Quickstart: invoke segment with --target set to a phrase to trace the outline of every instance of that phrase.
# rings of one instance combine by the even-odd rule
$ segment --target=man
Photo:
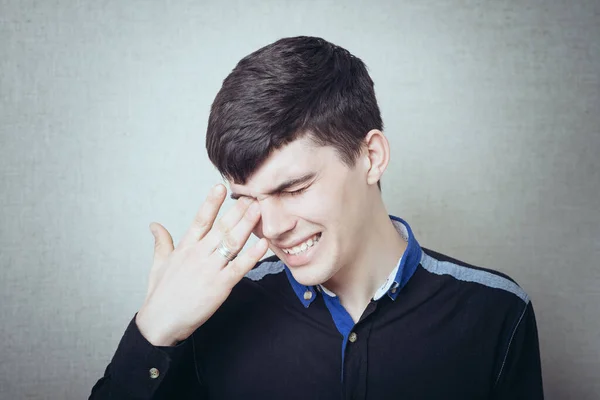
[[[110,365],[92,391],[91,398],[180,399],[543,399],[537,332],[532,305],[524,291],[508,277],[497,272],[474,267],[421,247],[405,220],[388,215],[378,185],[391,156],[371,81],[363,62],[345,50],[316,37],[284,38],[243,58],[225,80],[213,104],[209,120],[206,143],[209,157],[229,183],[236,205],[219,220],[214,220],[227,194],[222,184],[214,187],[185,236],[175,249],[168,230],[156,223],[151,224],[156,245],[147,298],[126,331]],[[252,232],[260,239],[253,247],[238,255]],[[275,255],[261,261],[269,246]]]

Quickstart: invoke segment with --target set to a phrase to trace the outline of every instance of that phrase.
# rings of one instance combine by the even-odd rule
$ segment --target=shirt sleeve
[[[199,383],[194,362],[193,336],[173,347],[161,347],[155,346],[148,342],[139,331],[134,317],[127,328],[122,338],[110,364],[106,368],[104,375],[93,387],[89,399],[97,400],[104,399],[175,399],[205,399],[206,397]]]
[[[529,302],[522,314],[512,335],[495,385],[493,400],[517,400],[521,399],[534,400],[540,400],[544,398],[543,391],[539,344],[535,315],[531,302]]]

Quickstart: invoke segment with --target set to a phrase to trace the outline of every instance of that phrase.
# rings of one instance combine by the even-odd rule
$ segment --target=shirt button
[[[158,369],[156,368],[151,368],[149,371],[149,375],[151,379],[155,379],[159,377],[160,373]]]
[[[352,343],[356,342],[357,338],[357,334],[355,332],[351,332],[349,336],[349,341]]]
[[[305,300],[309,300],[311,299],[313,294],[312,293],[310,290],[307,290],[304,294],[304,298]]]

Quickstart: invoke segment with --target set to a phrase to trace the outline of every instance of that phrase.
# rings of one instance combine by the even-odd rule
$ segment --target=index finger
[[[195,243],[206,235],[206,234],[211,228],[225,199],[227,191],[225,187],[221,184],[217,184],[212,188],[204,202],[199,209],[191,225],[181,240],[179,244],[187,245]]]

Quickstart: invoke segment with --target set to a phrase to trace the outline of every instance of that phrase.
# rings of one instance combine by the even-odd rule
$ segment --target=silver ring
[[[229,261],[233,261],[236,258],[237,254],[229,249],[222,240],[217,248],[218,252]]]

